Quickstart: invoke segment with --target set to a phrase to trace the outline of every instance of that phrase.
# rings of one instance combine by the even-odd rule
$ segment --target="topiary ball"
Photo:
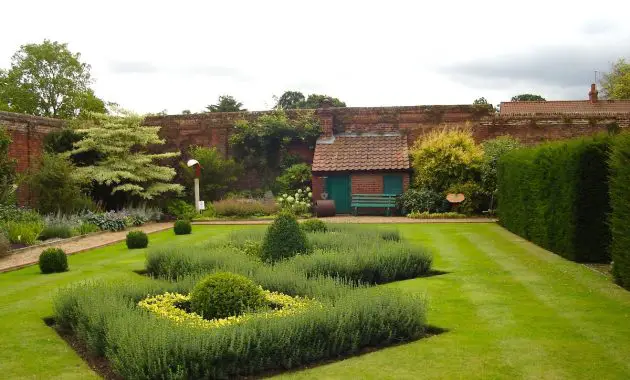
[[[39,265],[41,273],[45,274],[52,273],[60,272],[64,272],[68,270],[68,266],[67,257],[65,253],[62,249],[56,248],[48,248],[41,253],[39,257]]]
[[[217,319],[240,315],[249,310],[254,310],[263,306],[266,302],[263,291],[251,280],[246,277],[236,274],[228,272],[219,272],[207,276],[196,285],[190,295],[190,306],[191,310],[206,319]]]
[[[300,226],[305,232],[327,232],[328,229],[326,223],[319,219],[310,219],[301,223]]]
[[[192,230],[192,227],[190,222],[185,220],[177,220],[174,225],[174,231],[176,235],[181,235],[190,234]]]
[[[132,231],[127,234],[126,239],[126,244],[129,249],[135,249],[146,248],[148,245],[148,238],[147,234],[141,231]]]
[[[276,217],[274,221],[269,227],[264,238],[261,253],[261,259],[266,262],[275,262],[287,258],[289,258],[301,253],[308,253],[310,249],[305,233],[300,227],[295,217],[291,213],[282,212]]]

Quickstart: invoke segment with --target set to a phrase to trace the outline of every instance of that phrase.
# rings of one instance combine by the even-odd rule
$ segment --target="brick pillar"
[[[331,103],[330,99],[327,98],[322,101],[322,108],[318,109],[317,113],[320,119],[320,124],[322,129],[322,133],[321,137],[327,138],[333,136],[333,117],[332,112],[330,109]]]

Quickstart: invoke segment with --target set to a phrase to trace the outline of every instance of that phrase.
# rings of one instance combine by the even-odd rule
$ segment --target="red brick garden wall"
[[[60,120],[32,116],[5,112],[0,112],[0,125],[6,128],[12,140],[9,150],[9,156],[17,160],[17,169],[19,173],[24,173],[30,168],[36,167],[42,154],[43,142],[44,136],[48,133],[62,128],[64,123]],[[29,203],[30,195],[26,186],[22,185],[18,190],[18,200],[21,205],[25,205]]]

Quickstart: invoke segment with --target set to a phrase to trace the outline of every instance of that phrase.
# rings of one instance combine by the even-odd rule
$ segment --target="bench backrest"
[[[390,207],[395,206],[397,194],[352,194],[352,206],[359,206],[382,207]]]

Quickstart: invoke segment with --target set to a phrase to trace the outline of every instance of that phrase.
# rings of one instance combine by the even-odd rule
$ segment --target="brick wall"
[[[17,160],[17,172],[24,173],[30,168],[34,168],[39,162],[42,152],[44,136],[52,131],[61,129],[65,123],[60,120],[6,112],[0,111],[0,125],[6,128],[12,140],[9,150],[9,157],[13,158]],[[30,199],[30,195],[26,186],[22,184],[18,190],[18,200],[21,205],[29,204]]]
[[[375,173],[373,174],[351,174],[351,194],[383,194],[383,177],[382,173]]]

